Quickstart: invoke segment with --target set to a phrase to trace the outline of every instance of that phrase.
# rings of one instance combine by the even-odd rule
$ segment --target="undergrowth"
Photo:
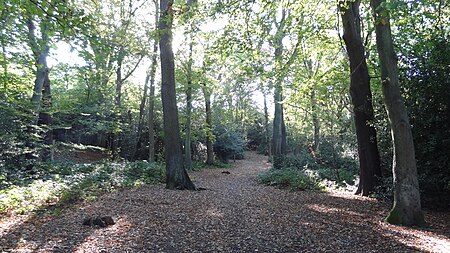
[[[293,191],[303,190],[307,190],[324,191],[325,187],[321,182],[321,181],[317,174],[312,171],[308,170],[288,169],[282,169],[274,170],[276,169],[271,169],[259,175],[258,178],[259,183],[272,186],[276,186],[282,188],[287,188]]]
[[[148,163],[144,161],[137,161],[128,163],[120,163],[102,162],[90,164],[50,163],[41,164],[34,173],[25,177],[21,174],[20,177],[10,178],[0,175],[0,213],[4,213],[9,212],[19,214],[25,214],[42,208],[46,206],[61,205],[80,200],[93,200],[100,194],[122,188],[134,187],[145,184],[153,184],[165,181],[165,170],[163,165],[156,163]]]

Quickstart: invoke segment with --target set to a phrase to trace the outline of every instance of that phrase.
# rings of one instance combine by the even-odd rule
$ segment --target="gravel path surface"
[[[404,228],[387,224],[383,222],[390,205],[376,200],[343,193],[292,192],[256,184],[257,174],[269,168],[265,157],[252,153],[246,153],[246,160],[235,162],[233,169],[211,169],[189,173],[197,186],[207,188],[207,190],[195,192],[166,190],[163,185],[148,186],[106,194],[100,197],[94,202],[78,204],[67,208],[61,214],[36,217],[11,217],[0,220],[0,252],[219,252],[450,252],[450,213],[426,212],[426,217],[430,226],[425,229]],[[117,224],[104,228],[82,226],[83,218],[89,215],[111,215]],[[231,174],[224,174],[225,170]]]

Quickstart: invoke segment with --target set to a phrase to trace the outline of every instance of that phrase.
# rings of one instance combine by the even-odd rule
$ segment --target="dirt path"
[[[450,213],[427,213],[427,218],[431,228],[421,230],[386,225],[382,220],[389,209],[388,205],[375,200],[346,194],[331,194],[307,192],[292,192],[259,185],[255,182],[257,174],[269,167],[264,157],[248,152],[245,160],[234,163],[234,168],[227,169],[231,174],[223,174],[221,169],[213,169],[190,173],[197,186],[204,187],[208,190],[198,192],[165,190],[163,185],[150,186],[107,194],[92,203],[83,203],[65,210],[62,214],[26,220],[16,219],[7,226],[0,227],[0,251],[5,252],[181,252],[450,252]],[[92,214],[112,215],[118,223],[110,227],[97,229],[81,225],[84,216]]]

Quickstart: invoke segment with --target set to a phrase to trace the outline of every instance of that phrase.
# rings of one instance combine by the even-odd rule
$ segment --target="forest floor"
[[[222,173],[224,169],[208,169],[190,173],[191,177],[197,186],[207,188],[203,191],[176,191],[166,190],[162,184],[130,189],[104,194],[92,202],[84,202],[65,207],[62,211],[53,214],[5,217],[0,219],[0,252],[221,252],[450,252],[450,213],[425,211],[428,228],[408,228],[386,224],[383,220],[390,208],[390,204],[373,199],[355,196],[350,193],[319,193],[306,191],[294,192],[257,184],[257,175],[271,166],[265,163],[266,158],[254,153],[246,153],[246,159],[232,163],[234,168],[226,169],[230,174]],[[91,215],[108,215],[113,217],[117,224],[104,228],[91,227],[82,225],[83,219]]]

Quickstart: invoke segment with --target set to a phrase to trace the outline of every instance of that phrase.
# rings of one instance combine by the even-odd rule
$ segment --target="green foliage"
[[[214,128],[214,134],[216,137],[214,145],[213,145],[215,153],[220,160],[225,163],[228,163],[229,159],[244,159],[244,154],[245,142],[243,136],[237,131],[233,129],[226,129],[224,125],[219,125]]]
[[[259,175],[258,178],[259,183],[272,186],[277,186],[283,188],[287,188],[292,191],[305,190],[325,191],[324,186],[320,182],[318,176],[310,171],[306,170],[290,169],[285,169],[277,170],[273,169],[265,172]]]
[[[49,163],[41,164],[37,170],[41,172],[30,177],[21,176],[13,181],[10,180],[6,181],[4,176],[0,176],[0,213],[11,211],[19,214],[23,214],[34,211],[51,204],[61,205],[80,200],[92,200],[102,193],[108,192],[125,187],[133,187],[145,184],[153,184],[160,183],[165,181],[165,169],[162,164],[154,163],[149,163],[142,161],[135,161],[137,162],[119,164],[106,162],[91,164]]]
[[[450,137],[449,133],[450,125],[450,101],[448,97],[450,93],[450,81],[449,77],[450,73],[450,44],[448,36],[437,35],[425,41],[427,48],[422,45],[418,45],[414,48],[420,55],[416,58],[409,59],[409,64],[410,68],[406,69],[403,77],[406,96],[406,104],[408,106],[415,144],[419,181],[424,198],[423,202],[427,205],[431,203],[443,207],[447,207],[450,202],[450,190],[446,187],[450,181]]]

